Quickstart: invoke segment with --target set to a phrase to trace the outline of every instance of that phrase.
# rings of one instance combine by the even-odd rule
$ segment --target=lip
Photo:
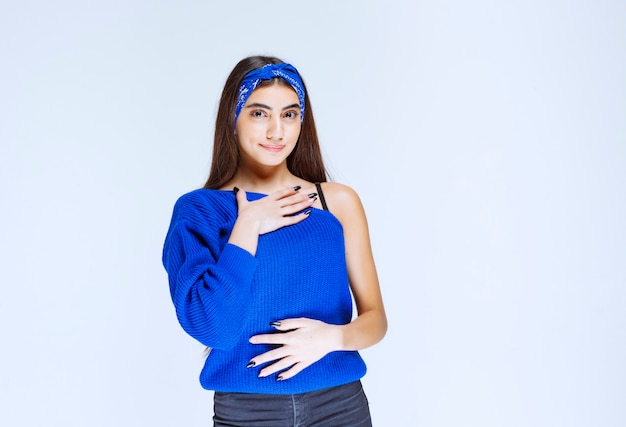
[[[267,150],[273,152],[279,152],[286,146],[284,145],[275,145],[261,144],[262,147]]]

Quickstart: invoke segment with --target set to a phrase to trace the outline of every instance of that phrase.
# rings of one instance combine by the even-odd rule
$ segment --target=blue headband
[[[260,68],[253,70],[244,76],[239,91],[238,102],[236,106],[235,119],[235,124],[243,107],[251,94],[261,81],[268,80],[275,78],[282,78],[293,87],[299,99],[300,107],[300,122],[304,119],[305,104],[304,100],[305,96],[303,83],[295,67],[287,63],[281,63],[279,64],[267,64]]]

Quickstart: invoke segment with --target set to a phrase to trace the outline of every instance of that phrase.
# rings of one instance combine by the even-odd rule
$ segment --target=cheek
[[[242,123],[238,122],[235,127],[234,131],[234,135],[238,137],[239,138],[245,139],[247,136],[255,133],[255,127],[248,123]]]
[[[235,129],[239,134],[252,133],[256,133],[263,130],[267,128],[268,124],[268,121],[263,119],[257,119],[245,118],[245,119],[237,122]]]
[[[295,135],[296,140],[299,136],[301,132],[301,126],[298,122],[298,124],[294,124],[293,126],[290,126],[290,133],[292,136]]]

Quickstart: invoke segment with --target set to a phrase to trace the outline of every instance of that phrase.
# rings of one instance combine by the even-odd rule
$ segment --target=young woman
[[[204,188],[185,194],[176,203],[162,255],[177,316],[183,329],[210,349],[200,376],[202,387],[214,391],[214,426],[371,426],[368,404],[359,381],[367,369],[357,351],[381,341],[386,331],[387,323],[371,249],[365,213],[357,195],[349,186],[327,182],[308,93],[297,69],[277,58],[257,56],[242,59],[229,75],[222,94],[217,115],[211,171]],[[352,295],[359,314],[352,316]]]

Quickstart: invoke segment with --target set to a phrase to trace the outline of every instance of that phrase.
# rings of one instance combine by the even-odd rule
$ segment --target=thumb
[[[246,193],[245,191],[241,190],[237,187],[233,187],[233,191],[235,194],[238,207],[239,208],[243,207],[247,202],[248,204]]]

